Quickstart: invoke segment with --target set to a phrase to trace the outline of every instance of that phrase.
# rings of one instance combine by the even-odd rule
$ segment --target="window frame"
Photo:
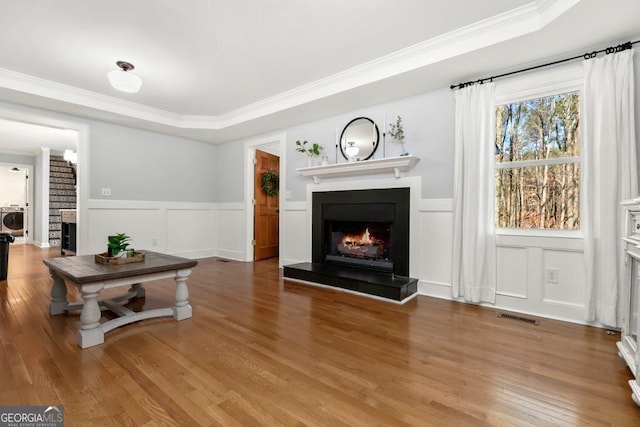
[[[584,76],[582,64],[571,64],[543,70],[529,74],[515,76],[496,82],[495,91],[495,108],[493,112],[494,118],[498,106],[513,103],[565,93],[576,91],[580,93],[580,111],[583,112],[583,88]],[[580,211],[581,217],[584,210],[584,184],[583,152],[584,118],[581,114],[579,127],[580,131],[580,145],[579,156],[512,162],[497,163],[493,154],[491,160],[494,171],[516,167],[542,166],[547,165],[580,163],[580,180],[579,185]],[[579,229],[571,230],[564,229],[516,228],[497,227],[495,218],[496,210],[494,205],[494,227],[496,235],[570,238],[583,239],[582,222]],[[492,184],[495,189],[495,174],[491,174]],[[498,198],[494,193],[494,204]]]

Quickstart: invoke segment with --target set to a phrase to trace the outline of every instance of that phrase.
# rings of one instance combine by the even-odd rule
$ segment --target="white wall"
[[[27,175],[26,170],[22,169],[13,172],[13,167],[0,165],[0,207],[9,206],[16,206],[25,207],[27,204]]]
[[[32,210],[34,218],[34,228],[33,239],[35,244],[45,248],[49,246],[48,202],[49,198],[49,183],[50,153],[48,148],[43,148],[35,158],[34,205]]]

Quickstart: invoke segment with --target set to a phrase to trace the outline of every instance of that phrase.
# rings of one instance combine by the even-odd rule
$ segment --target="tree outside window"
[[[580,158],[579,115],[580,92],[571,92],[497,106],[496,114],[495,180],[496,188],[496,226],[501,228],[580,229]]]

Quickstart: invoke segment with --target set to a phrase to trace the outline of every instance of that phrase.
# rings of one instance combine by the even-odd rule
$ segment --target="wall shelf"
[[[399,156],[380,159],[376,159],[349,163],[343,163],[321,166],[317,166],[301,168],[296,169],[301,175],[313,177],[314,183],[319,184],[322,178],[342,177],[363,174],[370,174],[393,173],[396,179],[401,177],[401,172],[405,172],[411,170],[420,159],[414,156]]]

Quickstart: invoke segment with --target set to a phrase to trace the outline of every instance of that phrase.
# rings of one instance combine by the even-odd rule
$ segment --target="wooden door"
[[[279,157],[256,149],[256,162],[254,168],[254,201],[254,260],[260,260],[279,256],[279,195],[267,196],[262,187],[262,180],[265,172],[270,171],[279,175]]]

